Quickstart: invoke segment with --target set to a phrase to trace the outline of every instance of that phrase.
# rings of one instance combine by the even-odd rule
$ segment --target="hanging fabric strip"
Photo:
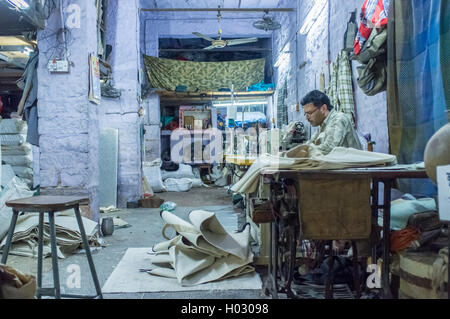
[[[443,80],[444,69],[448,67],[448,52],[442,52],[443,44],[448,46],[449,40],[442,35],[449,35],[449,22],[450,3],[446,1],[403,0],[405,1],[391,1],[390,17],[388,27],[388,123],[391,153],[397,156],[399,163],[414,163],[423,161],[426,144],[433,135],[437,131],[448,122],[446,112],[446,96],[445,92],[449,92],[450,83]],[[436,193],[436,187],[429,181],[399,181],[403,191],[430,196]]]
[[[355,125],[355,110],[352,79],[352,71],[349,58],[347,52],[343,50],[338,54],[337,61],[332,64],[332,70],[330,84],[327,93],[333,106],[339,111],[349,115],[354,125]]]

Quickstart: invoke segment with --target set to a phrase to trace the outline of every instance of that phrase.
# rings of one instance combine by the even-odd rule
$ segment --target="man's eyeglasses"
[[[319,110],[319,108],[317,108],[313,111],[307,112],[304,113],[305,117],[309,117],[313,115],[315,112]]]

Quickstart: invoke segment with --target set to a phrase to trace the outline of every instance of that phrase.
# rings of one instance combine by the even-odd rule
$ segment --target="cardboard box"
[[[184,119],[184,128],[186,128],[190,130],[192,130],[194,127],[194,117],[192,116],[185,116]]]
[[[156,196],[152,196],[152,197],[139,200],[139,207],[146,208],[159,208],[164,202],[164,200]]]

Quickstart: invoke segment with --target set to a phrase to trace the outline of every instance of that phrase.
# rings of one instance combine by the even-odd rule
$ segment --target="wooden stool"
[[[80,212],[79,205],[90,201],[85,197],[65,196],[37,196],[33,197],[15,200],[6,202],[6,206],[13,208],[13,214],[8,233],[6,244],[3,250],[2,259],[2,264],[6,264],[17,220],[20,212],[25,213],[39,213],[38,253],[37,293],[37,298],[44,296],[50,296],[60,300],[61,297],[74,298],[103,298],[100,286],[93,261]],[[95,285],[97,296],[72,295],[61,294],[59,276],[55,224],[55,213],[67,210],[74,209],[76,218],[80,231],[84,249],[85,249],[91,273]],[[48,213],[49,219],[51,248],[54,288],[42,288],[42,277],[44,214]]]

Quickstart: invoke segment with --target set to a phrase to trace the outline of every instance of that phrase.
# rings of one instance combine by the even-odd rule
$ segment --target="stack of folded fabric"
[[[0,123],[0,138],[2,154],[2,161],[6,164],[11,166],[15,174],[26,182],[29,186],[33,187],[33,162],[32,145],[26,142],[27,134],[27,123],[19,119],[3,119]]]
[[[38,249],[38,236],[39,214],[35,213],[30,213],[19,217],[13,237],[13,244],[9,254],[31,257],[37,257]],[[55,214],[55,221],[57,252],[59,258],[65,258],[64,254],[72,254],[79,248],[81,248],[82,244],[81,234],[73,211],[68,211]],[[98,234],[98,224],[86,218],[82,217],[83,223],[90,245],[96,246],[100,246]],[[44,256],[51,256],[50,235],[50,231],[49,227],[48,216],[44,217]],[[6,235],[0,245],[1,250],[6,243]]]
[[[16,176],[11,166],[9,165],[3,165],[1,171],[1,180],[0,203],[0,241],[6,236],[10,223],[12,216],[12,209],[4,204],[8,201],[17,199],[21,198],[25,198],[33,196],[34,192],[30,191],[29,187],[22,180],[22,179]]]
[[[154,256],[150,260],[154,267],[147,272],[152,275],[175,278],[181,286],[192,286],[247,274],[256,271],[251,265],[253,258],[253,254],[249,246],[250,230],[249,224],[240,232],[232,234],[228,233],[219,222],[214,213],[199,210],[190,212],[188,222],[167,211],[163,211],[161,215],[166,224],[163,230],[163,236],[170,240],[158,244],[153,247]],[[167,227],[175,229],[177,233],[176,237],[170,239],[164,234]]]

